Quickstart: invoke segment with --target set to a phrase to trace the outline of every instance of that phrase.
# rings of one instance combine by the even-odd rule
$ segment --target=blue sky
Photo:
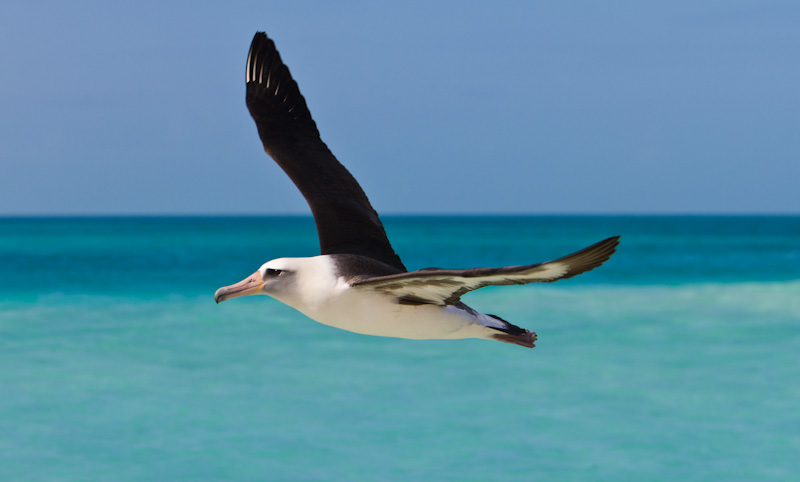
[[[273,38],[299,84],[327,145],[355,175],[380,213],[521,213],[800,213],[800,2],[770,0],[651,2],[632,1],[424,2],[260,2],[73,1],[4,0],[0,15],[0,215],[83,214],[308,214],[306,204],[289,180],[264,153],[244,103],[244,63],[253,32],[263,29]]]

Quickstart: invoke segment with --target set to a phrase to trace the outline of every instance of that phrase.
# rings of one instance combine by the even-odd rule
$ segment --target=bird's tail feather
[[[515,344],[529,348],[535,348],[534,344],[537,339],[537,334],[526,329],[524,333],[515,335],[504,333],[499,333],[492,335],[493,339],[506,343]]]
[[[494,330],[496,330],[500,333],[492,333],[490,338],[506,343],[515,344],[529,348],[535,348],[534,342],[538,339],[536,333],[512,324],[496,315],[487,314],[487,316],[502,323],[502,326],[488,325],[484,325]]]

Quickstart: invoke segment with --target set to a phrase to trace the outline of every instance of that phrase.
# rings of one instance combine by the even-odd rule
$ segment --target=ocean
[[[600,269],[557,283],[480,289],[463,298],[469,305],[539,333],[535,350],[483,340],[417,341],[362,336],[320,325],[268,297],[240,298],[216,305],[212,296],[218,287],[239,281],[272,257],[317,255],[316,231],[311,217],[0,218],[0,480],[7,481],[771,481],[800,479],[800,217],[543,216],[539,217],[386,217],[383,224],[408,268],[522,265],[557,258],[612,235],[622,235],[617,253]]]

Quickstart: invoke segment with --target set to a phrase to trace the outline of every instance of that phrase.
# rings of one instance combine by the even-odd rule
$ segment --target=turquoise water
[[[518,264],[553,259],[616,233],[623,236],[618,253],[601,269],[553,284],[482,289],[466,296],[467,303],[538,332],[536,350],[485,341],[412,341],[367,337],[320,326],[267,297],[251,297],[214,305],[214,289],[238,281],[272,257],[316,255],[316,235],[311,218],[106,218],[0,219],[0,480],[5,481],[461,480],[618,481],[797,480],[800,469],[800,217],[391,217],[384,220],[393,244],[410,268]]]

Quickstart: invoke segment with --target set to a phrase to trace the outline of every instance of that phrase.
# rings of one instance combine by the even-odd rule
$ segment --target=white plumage
[[[612,237],[570,255],[548,263],[494,268],[476,268],[460,270],[427,269],[409,272],[392,248],[377,214],[354,178],[336,159],[323,142],[298,87],[270,39],[260,32],[253,39],[246,65],[246,100],[265,150],[291,178],[307,200],[314,216],[320,240],[321,256],[306,258],[280,258],[267,262],[242,282],[216,290],[216,302],[247,295],[266,294],[296,309],[310,318],[324,324],[361,334],[416,339],[486,338],[533,348],[536,334],[493,315],[478,312],[460,301],[462,294],[485,286],[547,282],[574,276],[599,266],[613,254],[619,237]]]

